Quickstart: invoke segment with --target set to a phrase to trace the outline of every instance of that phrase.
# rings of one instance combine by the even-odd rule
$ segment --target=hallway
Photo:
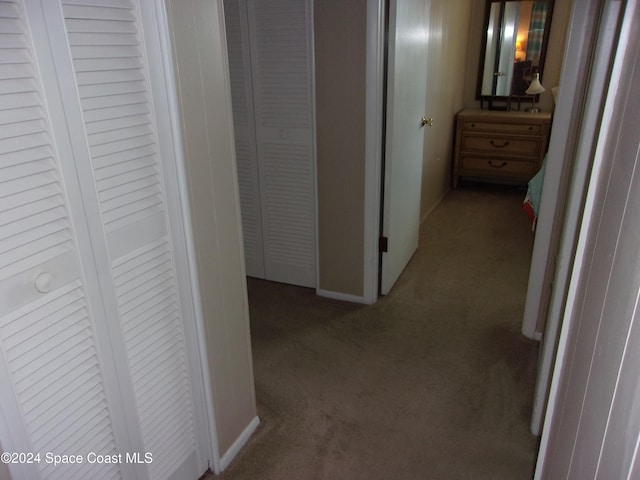
[[[390,295],[379,300],[375,306],[363,306],[316,297],[313,290],[248,279],[256,392],[261,426],[221,478],[225,480],[254,479],[510,479],[530,479],[538,440],[528,432],[538,345],[519,334],[533,237],[528,219],[521,208],[524,191],[507,187],[464,185],[449,193],[423,225],[419,249]]]

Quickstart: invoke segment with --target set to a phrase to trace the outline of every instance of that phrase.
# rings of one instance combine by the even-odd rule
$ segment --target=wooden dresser
[[[511,111],[463,110],[456,116],[456,139],[453,163],[452,180],[453,188],[456,188],[459,177],[465,177],[487,181],[498,181],[520,183],[527,183],[539,169],[548,146],[551,117],[551,113],[534,113]]]

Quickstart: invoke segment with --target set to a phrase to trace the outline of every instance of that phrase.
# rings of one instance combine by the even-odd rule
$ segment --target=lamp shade
[[[544,92],[546,90],[545,89],[540,82],[539,77],[539,73],[535,73],[532,81],[529,87],[525,92],[527,94],[532,95],[536,95]]]

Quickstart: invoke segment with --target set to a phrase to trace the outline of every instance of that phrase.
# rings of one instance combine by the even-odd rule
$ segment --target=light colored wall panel
[[[434,119],[433,126],[424,128],[425,144],[423,163],[421,206],[421,218],[424,219],[449,190],[455,114],[463,108],[464,98],[465,78],[468,69],[467,50],[470,23],[474,6],[478,1],[466,0],[453,3],[447,0],[431,0],[428,48],[428,72],[436,72],[427,78],[425,115]]]
[[[187,177],[190,196],[191,212],[204,319],[215,410],[219,451],[222,457],[256,418],[255,397],[248,320],[248,310],[240,219],[226,48],[220,2],[202,2],[194,0],[169,0],[167,4],[174,57]]]
[[[315,2],[314,16],[315,32],[316,94],[319,255],[319,289],[357,296],[363,296],[364,245],[364,173],[365,151],[365,94],[366,0],[327,0]]]

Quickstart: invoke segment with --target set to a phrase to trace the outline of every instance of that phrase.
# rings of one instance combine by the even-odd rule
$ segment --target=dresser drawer
[[[473,176],[504,176],[514,178],[521,178],[527,180],[536,173],[537,162],[508,159],[482,157],[478,156],[463,156],[461,163],[461,174]]]
[[[532,114],[528,112],[510,111],[492,111],[468,109],[457,113],[454,152],[452,166],[452,185],[455,189],[459,179],[465,177],[477,181],[495,181],[501,183],[509,183],[526,184],[540,168],[547,148],[551,123],[551,114],[543,112]]]
[[[499,133],[522,134],[540,135],[542,126],[539,124],[515,123],[497,123],[478,121],[465,121],[463,127],[466,132],[484,132]]]
[[[536,157],[539,155],[539,138],[533,138],[490,135],[478,136],[474,135],[463,135],[462,148],[463,151],[472,150],[485,153],[505,155],[520,155]]]

